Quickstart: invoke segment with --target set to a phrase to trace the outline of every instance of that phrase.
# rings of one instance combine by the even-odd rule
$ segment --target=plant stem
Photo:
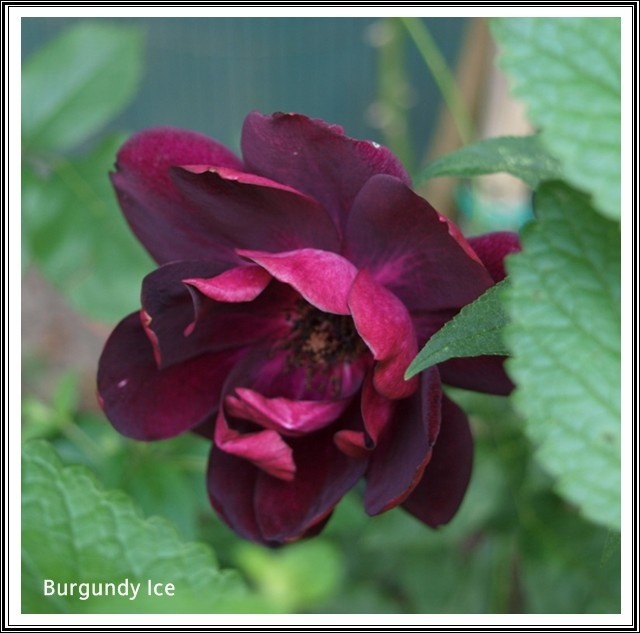
[[[423,60],[431,72],[454,121],[462,143],[466,145],[471,142],[475,135],[473,122],[469,112],[460,94],[454,77],[424,21],[419,18],[399,18],[418,50]]]

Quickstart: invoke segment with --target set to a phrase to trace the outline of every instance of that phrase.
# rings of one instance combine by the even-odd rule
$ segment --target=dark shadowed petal
[[[243,164],[233,153],[218,143],[198,133],[166,127],[148,129],[133,136],[123,145],[117,156],[116,173],[111,175],[120,204],[133,231],[154,258],[161,264],[169,261],[219,258],[226,255],[228,261],[236,261],[230,246],[215,233],[208,211],[193,206],[176,187],[170,176],[170,169],[175,166],[186,165],[207,165],[243,170]]]
[[[185,280],[199,279],[205,286],[208,279],[227,274],[229,278],[223,278],[220,287],[242,277],[243,273],[235,269],[228,270],[228,265],[211,262],[177,262],[162,266],[145,277],[142,288],[142,304],[147,332],[156,349],[156,355],[165,367],[208,351],[217,351],[250,345],[272,337],[276,338],[288,329],[284,313],[297,297],[296,293],[286,285],[273,282],[253,301],[237,303],[218,302],[205,296],[192,285],[186,284]],[[227,286],[227,299],[231,298],[230,291]]]
[[[443,382],[456,387],[498,395],[509,395],[513,389],[514,385],[505,371],[504,366],[505,356],[481,356],[480,357],[454,358],[438,365]]]
[[[292,188],[259,176],[223,168],[213,168],[203,171],[201,167],[187,167],[174,169],[172,173],[175,184],[199,215],[209,219],[208,230],[216,235],[224,236],[226,242],[240,248],[279,251],[308,247],[313,247],[334,250],[338,248],[338,235],[331,219],[324,208],[315,200]]]
[[[272,429],[289,436],[299,436],[316,431],[332,423],[343,414],[351,399],[347,398],[338,400],[292,400],[280,397],[269,398],[254,390],[240,387],[225,398],[225,408],[232,416],[253,422],[267,429]]]
[[[436,368],[432,368],[420,374],[420,388],[413,396],[397,402],[391,418],[384,426],[370,460],[370,465],[367,472],[367,486],[364,499],[366,512],[372,515],[379,514],[401,503],[411,492],[418,482],[431,456],[431,450],[438,435],[441,411],[440,407],[442,394],[439,376]]]
[[[417,352],[416,336],[410,316],[402,302],[390,291],[375,281],[367,270],[362,270],[358,274],[352,286],[349,296],[349,307],[359,334],[372,352],[376,362],[373,381],[375,387],[381,394],[390,398],[405,398],[417,389],[417,380],[404,381],[404,373]]]
[[[399,161],[388,149],[369,141],[358,141],[345,136],[341,128],[297,114],[278,113],[272,116],[267,116],[253,112],[245,120],[242,136],[242,152],[249,170],[295,188],[321,202],[328,211],[341,233],[348,213],[358,192],[369,178],[378,173],[390,174],[408,183],[410,179]]]
[[[376,281],[392,290],[413,314],[426,313],[443,316],[442,324],[463,306],[475,299],[493,284],[488,271],[462,247],[459,241],[449,232],[448,225],[431,206],[396,178],[380,175],[371,179],[357,197],[347,225],[345,255],[360,268],[370,268]],[[418,331],[420,339],[433,333]]]
[[[183,363],[159,370],[155,361],[152,345],[145,333],[138,313],[133,313],[119,323],[105,344],[99,363],[97,382],[99,399],[108,418],[117,430],[128,437],[144,440],[162,439],[172,437],[197,426],[216,410],[219,404],[221,389],[227,374],[240,355],[239,351],[203,354]]]
[[[355,484],[365,471],[367,460],[348,457],[337,448],[332,440],[333,430],[327,429],[306,437],[291,440],[297,469],[294,481],[288,482],[261,473],[258,477],[255,493],[256,518],[264,539],[268,541],[287,542],[299,538],[311,527],[326,517],[338,502]]]
[[[347,260],[335,253],[308,248],[284,253],[269,253],[258,251],[238,250],[239,254],[259,264],[278,280],[292,286],[312,305],[325,312],[345,315],[350,313],[347,301],[351,287],[357,273],[356,268]]]
[[[443,396],[442,407],[442,418],[440,432],[433,450],[433,455],[419,483],[402,505],[406,510],[431,527],[436,527],[450,521],[458,510],[466,491],[471,474],[473,455],[473,441],[466,416],[460,408],[447,398]]]
[[[507,255],[521,251],[520,241],[517,234],[512,232],[494,232],[467,239],[469,243],[490,273],[493,279],[496,283],[505,278],[506,274],[504,263],[504,259]]]

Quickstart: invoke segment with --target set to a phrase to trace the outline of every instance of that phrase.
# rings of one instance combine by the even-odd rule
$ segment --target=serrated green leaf
[[[141,278],[154,267],[151,259],[133,237],[118,207],[108,178],[117,150],[125,138],[121,135],[115,135],[107,138],[86,157],[70,159],[61,157],[39,175],[27,165],[23,170],[23,229],[27,235],[32,256],[46,277],[61,291],[73,306],[88,316],[106,322],[113,322],[138,306]]]
[[[542,128],[541,140],[551,153],[561,160],[566,178],[575,186],[593,195],[597,211],[610,218],[620,218],[621,137],[621,121],[620,18],[580,18],[507,18],[495,22],[493,32],[502,50],[500,64],[511,78],[514,94],[525,102],[532,122]]]
[[[64,467],[50,445],[43,441],[33,441],[24,445],[22,484],[22,542],[23,558],[22,581],[23,612],[42,613],[107,612],[195,612],[214,613],[257,603],[234,572],[220,571],[211,549],[202,544],[183,542],[171,524],[160,518],[144,519],[124,493],[104,491],[90,472],[82,466]],[[133,600],[126,596],[96,597],[81,600],[76,587],[75,595],[44,595],[44,579],[50,579],[57,583],[143,583],[138,596]],[[174,597],[145,596],[148,579],[154,583],[172,583],[175,587]]]
[[[464,307],[459,313],[432,336],[410,365],[405,374],[406,379],[436,364],[452,358],[461,357],[471,357],[485,355],[507,355],[508,350],[503,341],[502,332],[508,321],[508,317],[503,307],[502,293],[507,280],[503,280],[490,288],[473,302]]]
[[[84,22],[68,30],[34,54],[25,64],[22,77],[22,130],[24,151],[65,150],[75,146],[97,132],[126,106],[135,93],[142,72],[142,36],[137,28],[106,23]]]
[[[561,168],[559,162],[555,159],[543,148],[537,135],[517,137],[497,137],[470,144],[431,163],[417,178],[418,184],[432,178],[447,176],[469,177],[500,172],[505,172],[521,179],[532,189],[536,189],[541,181],[561,178]]]
[[[505,340],[513,355],[506,368],[516,383],[515,404],[526,418],[527,433],[537,446],[540,461],[557,479],[558,490],[567,499],[578,505],[587,518],[613,528],[620,528],[620,234],[619,224],[600,217],[589,205],[587,197],[560,183],[542,185],[535,204],[540,219],[526,228],[522,236],[523,252],[510,258],[507,265],[512,286],[507,297],[512,322],[505,330]]]

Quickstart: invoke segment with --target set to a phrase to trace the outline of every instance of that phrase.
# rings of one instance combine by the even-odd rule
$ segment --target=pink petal
[[[222,385],[228,373],[240,356],[238,351],[215,353],[203,353],[187,361],[159,370],[154,357],[153,348],[144,331],[137,312],[125,318],[114,330],[107,341],[99,361],[97,383],[99,398],[106,415],[117,430],[128,437],[144,440],[164,439],[178,435],[201,424],[218,409]]]
[[[296,436],[302,435],[316,431],[330,424],[340,417],[350,402],[350,398],[334,401],[292,400],[280,397],[269,398],[254,390],[239,387],[225,399],[225,407],[229,414],[242,419],[254,422],[267,429],[273,429],[285,435]]]
[[[253,301],[266,287],[271,280],[271,275],[265,270],[259,266],[248,265],[230,269],[216,276],[204,279],[193,278],[182,281],[194,287],[207,297],[217,301],[234,303],[238,302]]]
[[[328,211],[334,222],[341,232],[356,195],[364,185],[373,175],[383,173],[393,175],[409,184],[410,179],[399,161],[388,149],[369,141],[358,141],[345,136],[341,128],[297,114],[278,113],[268,117],[254,111],[245,120],[242,136],[242,149],[244,158],[251,171],[288,185],[318,200]]]
[[[357,273],[355,267],[348,261],[335,253],[313,249],[303,249],[282,253],[269,253],[257,251],[238,250],[238,254],[255,262],[264,268],[275,278],[292,286],[311,304],[323,311],[335,314],[350,314],[347,302],[349,291]]]
[[[417,381],[415,377],[408,381],[404,381],[404,372],[417,353],[417,341],[409,313],[400,300],[391,292],[376,282],[368,271],[363,270],[358,273],[349,295],[349,306],[358,332],[374,355],[375,363],[373,383],[379,393],[390,398],[403,398],[412,394],[417,388]]]
[[[504,262],[505,257],[513,253],[519,252],[521,249],[519,238],[516,233],[508,232],[493,232],[468,239],[469,243],[490,273],[493,279],[497,283],[506,277]]]
[[[235,260],[234,254],[211,228],[211,219],[205,210],[194,208],[173,183],[169,172],[172,167],[185,164],[206,164],[242,170],[243,166],[240,160],[229,150],[215,141],[195,132],[166,127],[148,129],[132,136],[122,147],[117,156],[116,173],[112,174],[112,180],[122,209],[133,231],[152,256],[160,263],[178,260],[194,260],[225,259],[223,250],[230,261]]]
[[[466,491],[471,474],[473,455],[473,441],[466,416],[460,408],[447,398],[443,396],[442,407],[442,419],[440,432],[433,450],[433,456],[426,469],[422,478],[411,494],[402,504],[404,508],[417,518],[433,528],[449,522],[458,510]]]
[[[420,374],[420,390],[409,398],[397,402],[392,418],[385,424],[371,457],[367,477],[367,486],[364,499],[366,511],[371,515],[379,514],[401,503],[411,492],[418,483],[432,455],[432,449],[440,430],[441,402],[442,392],[437,368],[432,368]]]
[[[215,444],[224,452],[246,459],[265,472],[274,477],[288,481],[294,478],[296,468],[293,458],[293,452],[276,431],[270,430],[242,433],[230,428],[226,420],[224,410],[221,408],[218,414],[214,435]]]

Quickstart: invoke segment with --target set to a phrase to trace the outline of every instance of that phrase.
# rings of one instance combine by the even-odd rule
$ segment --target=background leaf
[[[114,135],[107,138],[89,154],[80,158],[59,157],[50,165],[28,164],[23,167],[23,220],[32,257],[40,266],[42,272],[65,296],[73,306],[88,316],[106,322],[113,322],[138,307],[141,280],[153,267],[152,261],[133,236],[118,207],[107,174],[112,169],[116,153],[124,139],[124,135]]]
[[[224,612],[230,609],[265,608],[248,591],[235,573],[220,571],[211,550],[203,544],[182,542],[171,524],[160,518],[144,519],[123,493],[104,491],[87,469],[80,466],[64,467],[51,447],[45,441],[34,441],[24,445],[22,483],[23,611],[35,613],[113,612]],[[76,596],[43,596],[43,579],[52,579],[56,582],[135,582],[174,583],[175,597],[151,597],[139,595],[134,601],[118,596],[109,599],[96,597],[83,601]]]
[[[100,22],[82,22],[68,30],[35,53],[24,65],[22,79],[22,130],[24,151],[65,150],[74,147],[94,134],[121,111],[133,96],[139,81],[142,69],[142,36],[137,28]]]
[[[513,94],[525,102],[532,122],[542,128],[541,140],[551,153],[561,160],[564,173],[569,182],[594,196],[594,202],[598,211],[609,218],[620,218],[620,181],[621,121],[620,18],[519,18],[500,19],[494,23],[493,32],[502,50],[500,64],[512,79]]]
[[[507,355],[508,350],[503,341],[502,331],[508,322],[508,316],[503,307],[503,290],[508,280],[503,280],[490,288],[473,302],[462,308],[460,312],[432,336],[410,365],[405,374],[406,379],[436,364],[452,358],[488,355]]]
[[[469,177],[500,172],[505,172],[521,179],[532,189],[536,189],[541,181],[560,178],[561,174],[560,164],[543,148],[537,135],[532,136],[492,138],[465,146],[432,162],[416,179],[418,184],[430,179],[443,176]]]
[[[513,355],[507,362],[508,371],[518,386],[514,396],[516,405],[525,417],[528,434],[537,446],[539,459],[558,480],[558,488],[565,497],[579,506],[590,519],[613,528],[620,528],[620,232],[618,224],[605,219],[595,213],[584,196],[562,184],[543,185],[535,201],[539,221],[528,226],[522,234],[523,252],[510,258],[507,263],[511,285],[509,303],[512,321],[505,331],[506,341]]]

